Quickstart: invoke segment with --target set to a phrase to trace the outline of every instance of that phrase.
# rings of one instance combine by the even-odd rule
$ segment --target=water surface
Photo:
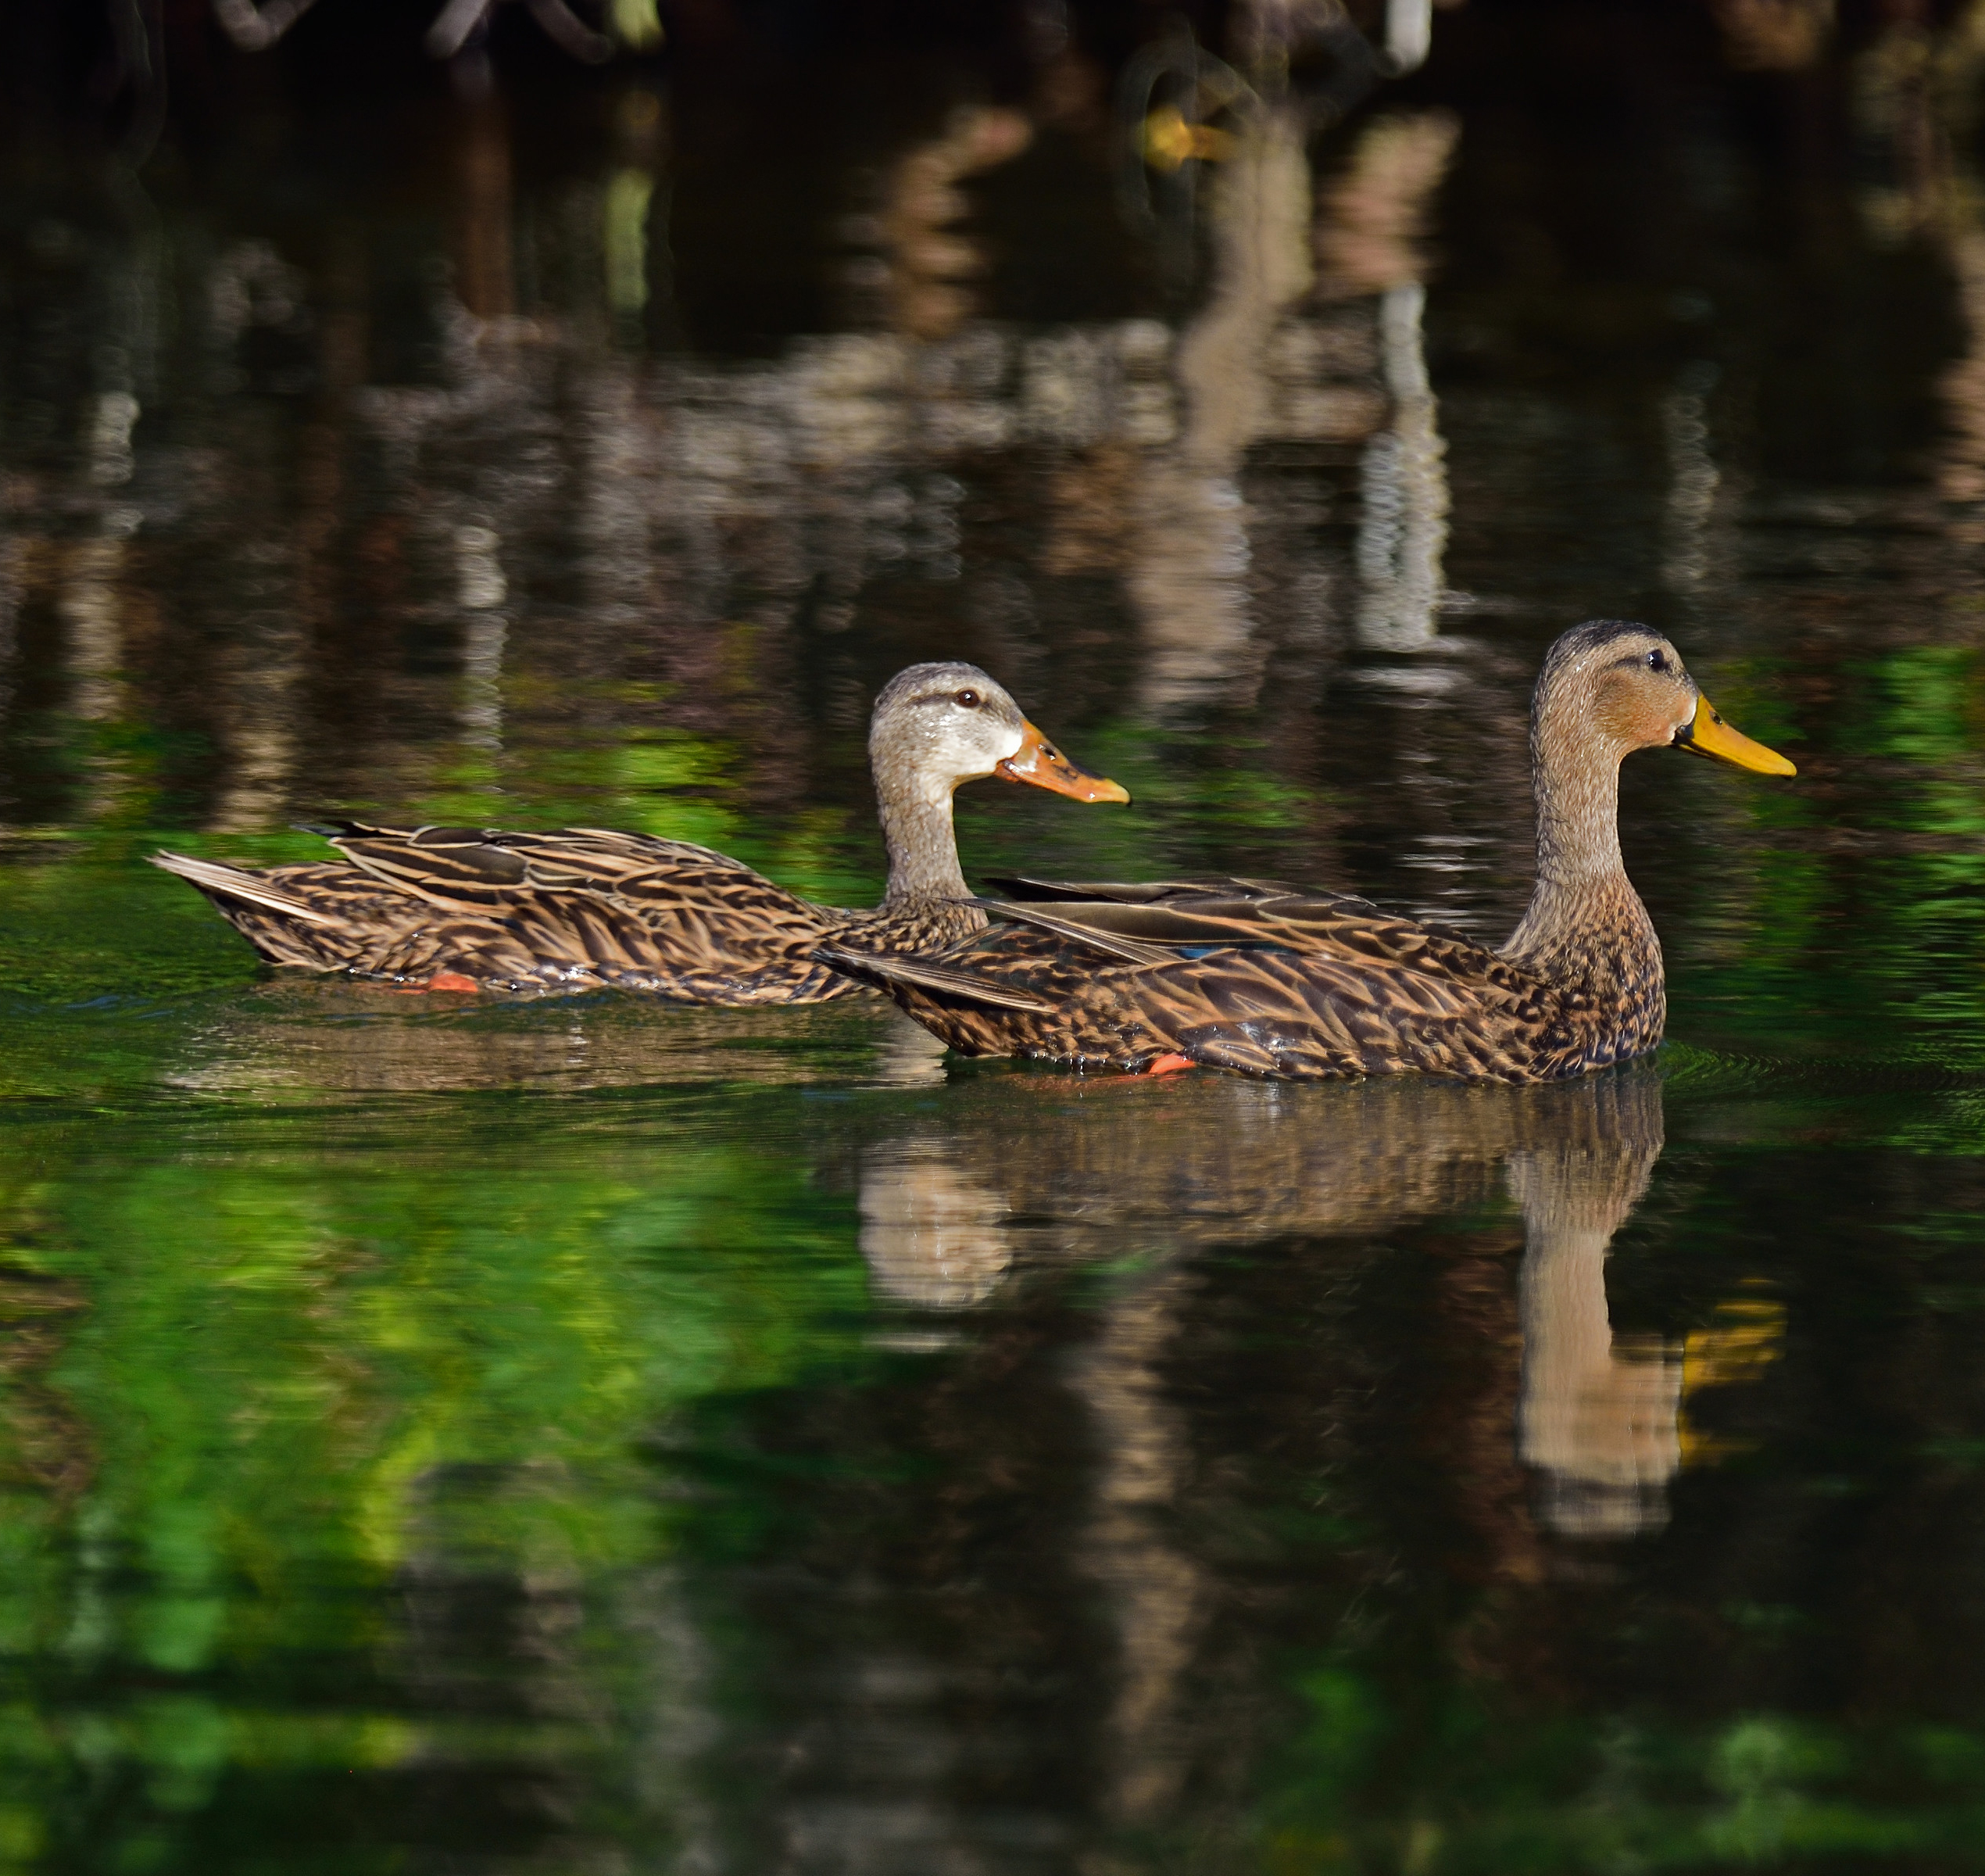
[[[1429,71],[1321,132],[1282,99],[1196,181],[1125,200],[1106,72],[1052,47],[1029,74],[960,59],[419,94],[352,125],[310,90],[168,136],[143,174],[27,164],[0,206],[0,1863],[29,1871],[1065,1872],[1972,1868],[1985,1842],[1985,603],[1980,232],[1959,126],[1880,88],[1910,50],[1884,38],[1775,77],[1665,15],[1483,7],[1443,16]],[[290,823],[325,809],[514,825],[612,825],[712,842],[808,893],[857,904],[880,885],[862,738],[874,689],[912,658],[973,657],[1136,806],[1090,809],[987,782],[960,797],[967,872],[1238,870],[1353,889],[1499,938],[1528,896],[1527,695],[1542,649],[1568,623],[1611,614],[1668,629],[1726,714],[1801,764],[1790,786],[1654,755],[1629,764],[1625,843],[1669,954],[1672,1040],[1651,1063],[1551,1090],[1112,1082],[951,1061],[883,1007],[697,1012],[618,997],[467,1000],[269,973],[196,895],[141,863],[156,844],[252,862],[317,852]]]

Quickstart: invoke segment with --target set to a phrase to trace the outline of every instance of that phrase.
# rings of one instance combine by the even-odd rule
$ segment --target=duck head
[[[1765,775],[1794,775],[1793,763],[1731,728],[1704,696],[1668,639],[1642,623],[1589,621],[1560,636],[1547,654],[1535,693],[1532,718],[1533,771],[1536,805],[1536,881],[1529,911],[1500,954],[1522,967],[1586,981],[1595,995],[1619,998],[1636,1010],[1642,1044],[1659,1039],[1664,1013],[1661,952],[1653,925],[1625,873],[1618,829],[1620,763],[1636,750],[1673,746]]]
[[[1571,629],[1548,652],[1536,691],[1533,721],[1540,753],[1560,735],[1595,745],[1615,764],[1637,749],[1670,746],[1759,773],[1790,776],[1797,772],[1791,761],[1736,731],[1724,720],[1686,669],[1680,653],[1666,637],[1643,624],[1596,620]]]
[[[900,673],[878,696],[871,720],[869,749],[879,791],[885,797],[935,804],[964,782],[996,775],[1089,802],[1128,802],[1130,796],[1120,784],[1086,771],[1066,757],[1026,718],[1010,694],[982,669],[962,661],[916,664]]]

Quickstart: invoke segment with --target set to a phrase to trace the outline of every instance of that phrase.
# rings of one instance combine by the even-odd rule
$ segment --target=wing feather
[[[334,926],[338,922],[335,915],[313,905],[292,892],[284,891],[262,876],[222,865],[165,850],[148,857],[151,863],[192,883],[206,893],[309,925]]]
[[[1157,944],[1141,943],[1119,936],[1109,924],[1093,924],[1075,917],[1047,914],[1034,905],[989,900],[984,909],[996,920],[1028,925],[1096,954],[1132,963],[1170,962],[1174,954]],[[1111,907],[1100,909],[1114,911],[1119,908]]]
[[[1057,1006],[1040,997],[1018,990],[964,970],[948,968],[902,956],[864,954],[830,944],[817,947],[815,957],[836,970],[885,989],[913,988],[993,1008],[1043,1015],[1053,1015]]]

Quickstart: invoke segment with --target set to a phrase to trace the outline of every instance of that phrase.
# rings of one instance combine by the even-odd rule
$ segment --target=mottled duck
[[[987,921],[961,875],[953,827],[953,791],[963,782],[997,775],[1088,801],[1127,801],[1121,786],[1082,770],[1052,746],[1002,687],[975,665],[950,662],[917,664],[896,675],[875,702],[869,750],[889,870],[882,905],[852,911],[812,904],[710,848],[642,834],[581,828],[535,833],[434,826],[402,829],[345,822],[321,828],[342,860],[245,870],[163,851],[153,861],[195,885],[272,964],[456,990],[612,986],[704,1004],[791,1004],[832,999],[866,987],[814,958],[823,943],[844,954],[935,951],[984,929]]]

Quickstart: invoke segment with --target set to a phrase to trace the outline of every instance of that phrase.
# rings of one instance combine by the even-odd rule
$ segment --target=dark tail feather
[[[1034,1014],[1053,1015],[1056,1006],[1038,997],[967,972],[910,958],[876,955],[850,951],[832,946],[821,946],[812,952],[813,958],[845,974],[887,990],[907,986],[972,1002]]]
[[[986,883],[1005,893],[1011,900],[1030,902],[1079,901],[1131,905],[1160,904],[1169,900],[1210,894],[1221,897],[1268,897],[1320,893],[1322,890],[1280,882],[1227,875],[1209,875],[1138,883],[1114,882],[1050,881],[1026,875],[987,875]]]
[[[1163,882],[1146,883],[1053,881],[1027,875],[987,875],[985,881],[1007,895],[1010,900],[1032,902],[1064,901],[1144,903],[1191,888],[1204,889],[1226,882]]]
[[[1046,912],[1035,905],[996,900],[983,900],[984,909],[994,918],[1039,929],[1068,942],[1125,962],[1139,965],[1176,961],[1177,953],[1109,931],[1096,929]]]
[[[312,925],[335,926],[341,922],[334,915],[321,911],[252,874],[216,863],[163,851],[148,857],[152,864],[184,879],[204,892]]]

